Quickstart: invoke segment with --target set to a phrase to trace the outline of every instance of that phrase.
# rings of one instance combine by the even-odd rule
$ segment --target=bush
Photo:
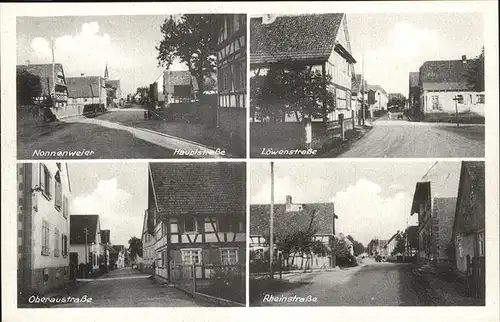
[[[340,257],[337,257],[336,262],[337,265],[341,267],[353,267],[358,266],[358,264],[356,258],[352,255],[348,254],[348,255]]]
[[[212,275],[208,285],[197,290],[198,292],[232,301],[240,303],[245,303],[245,294],[246,292],[244,267],[219,267],[214,269],[214,274]]]

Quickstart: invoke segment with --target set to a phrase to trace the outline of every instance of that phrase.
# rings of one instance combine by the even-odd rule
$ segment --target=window
[[[42,193],[48,201],[49,199],[50,201],[52,192],[51,189],[51,176],[50,172],[47,167],[43,164],[40,164],[40,178],[39,176],[40,188],[42,189]]]
[[[197,222],[196,218],[186,218],[184,222],[184,231],[187,232],[196,232],[198,231]]]
[[[482,232],[478,234],[478,253],[480,257],[485,256],[485,236],[484,232]]]
[[[63,210],[63,214],[64,218],[68,218],[69,209],[68,198],[65,196],[62,197],[63,201],[62,205],[63,209],[61,210]]]
[[[41,254],[45,256],[48,256],[50,251],[49,246],[50,231],[49,224],[47,221],[43,220],[42,223],[42,245]]]
[[[477,103],[482,104],[486,103],[485,102],[485,95],[483,94],[478,94],[477,97]]]
[[[63,234],[61,236],[62,254],[63,257],[67,257],[68,253],[68,239],[67,235]]]
[[[62,189],[61,184],[60,182],[56,180],[55,183],[55,193],[54,200],[55,200],[54,204],[55,208],[59,211],[61,211],[62,207]]]
[[[182,260],[183,264],[197,264],[201,263],[202,258],[201,257],[201,249],[183,249],[181,250]]]
[[[55,257],[59,257],[60,256],[59,239],[60,236],[59,231],[56,227],[55,229],[54,234],[54,255]]]
[[[238,263],[238,249],[236,248],[220,248],[221,257],[221,261],[222,265],[234,265]]]

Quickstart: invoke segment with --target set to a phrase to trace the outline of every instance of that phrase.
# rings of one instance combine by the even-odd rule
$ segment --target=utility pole
[[[85,240],[85,264],[86,276],[88,273],[88,244],[87,246],[88,240],[88,229],[86,228],[84,228]]]
[[[270,248],[269,247],[270,253],[270,278],[273,279],[273,266],[274,238],[273,225],[274,217],[273,219],[274,213],[274,162],[271,162],[271,194],[270,215],[270,238],[269,242]]]
[[[364,73],[364,65],[365,61],[364,57],[364,53],[363,51],[362,60],[362,65],[361,84],[362,98],[361,115],[362,121],[362,125],[365,125],[365,89],[364,82],[365,84]]]

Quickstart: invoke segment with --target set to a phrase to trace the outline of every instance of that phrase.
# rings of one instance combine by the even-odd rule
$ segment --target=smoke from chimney
[[[30,65],[30,61],[28,60],[26,60],[26,65],[29,66]]]

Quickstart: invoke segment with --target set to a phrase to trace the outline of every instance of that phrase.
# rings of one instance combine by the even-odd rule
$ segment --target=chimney
[[[465,64],[467,61],[467,56],[466,55],[462,55],[462,62]]]
[[[85,76],[84,75],[84,73],[81,73],[81,77]]]

